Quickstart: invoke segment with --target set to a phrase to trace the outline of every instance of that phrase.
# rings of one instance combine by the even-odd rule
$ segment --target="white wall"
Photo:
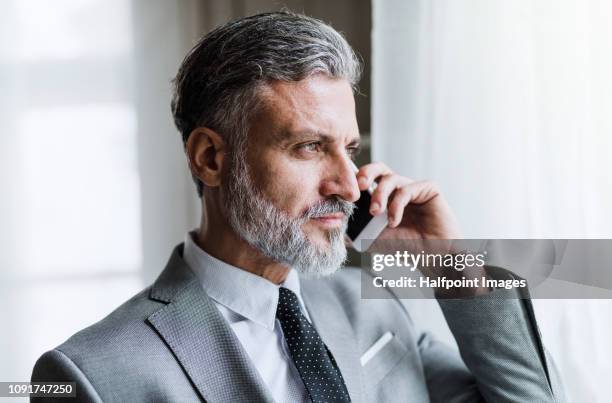
[[[199,35],[198,2],[67,0],[58,1],[16,0],[0,4],[0,166],[0,316],[3,322],[0,334],[0,381],[28,381],[36,357],[67,339],[74,332],[97,321],[150,282],[161,271],[174,245],[182,241],[185,231],[198,225],[198,206],[182,152],[180,137],[172,124],[170,109],[170,82],[185,52]]]

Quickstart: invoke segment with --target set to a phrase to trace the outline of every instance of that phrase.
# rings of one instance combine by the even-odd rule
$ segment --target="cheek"
[[[291,164],[282,164],[284,165],[274,167],[270,166],[268,171],[266,177],[270,179],[263,187],[264,193],[276,206],[294,217],[301,215],[304,211],[308,207],[319,199],[317,175],[312,173],[300,166],[291,166]]]

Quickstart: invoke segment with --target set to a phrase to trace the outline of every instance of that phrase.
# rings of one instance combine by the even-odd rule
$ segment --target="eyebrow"
[[[284,132],[281,137],[283,142],[287,143],[289,142],[298,141],[301,139],[311,139],[315,137],[320,141],[324,143],[332,143],[336,141],[337,137],[332,136],[328,134],[319,132],[306,130],[307,131]],[[360,147],[361,145],[361,139],[358,137],[354,137],[349,143],[348,145]]]

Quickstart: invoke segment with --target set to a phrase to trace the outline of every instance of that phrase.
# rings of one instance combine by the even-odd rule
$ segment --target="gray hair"
[[[206,34],[185,57],[174,80],[174,92],[171,104],[175,125],[181,133],[185,148],[190,134],[196,127],[208,127],[220,133],[228,143],[230,151],[239,152],[245,148],[249,127],[248,121],[257,105],[256,95],[261,87],[272,81],[299,81],[315,74],[323,74],[333,78],[346,79],[355,90],[361,71],[361,64],[355,53],[342,35],[324,22],[307,16],[286,11],[253,15],[227,23]],[[199,197],[203,195],[203,184],[194,177]]]

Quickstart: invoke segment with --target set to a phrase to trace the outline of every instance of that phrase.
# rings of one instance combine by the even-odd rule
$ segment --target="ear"
[[[215,131],[206,127],[198,127],[191,132],[188,139],[186,147],[186,152],[189,160],[189,164],[192,174],[198,178],[206,185],[212,187],[220,186],[221,180],[221,174],[226,153],[226,145],[222,137]]]

